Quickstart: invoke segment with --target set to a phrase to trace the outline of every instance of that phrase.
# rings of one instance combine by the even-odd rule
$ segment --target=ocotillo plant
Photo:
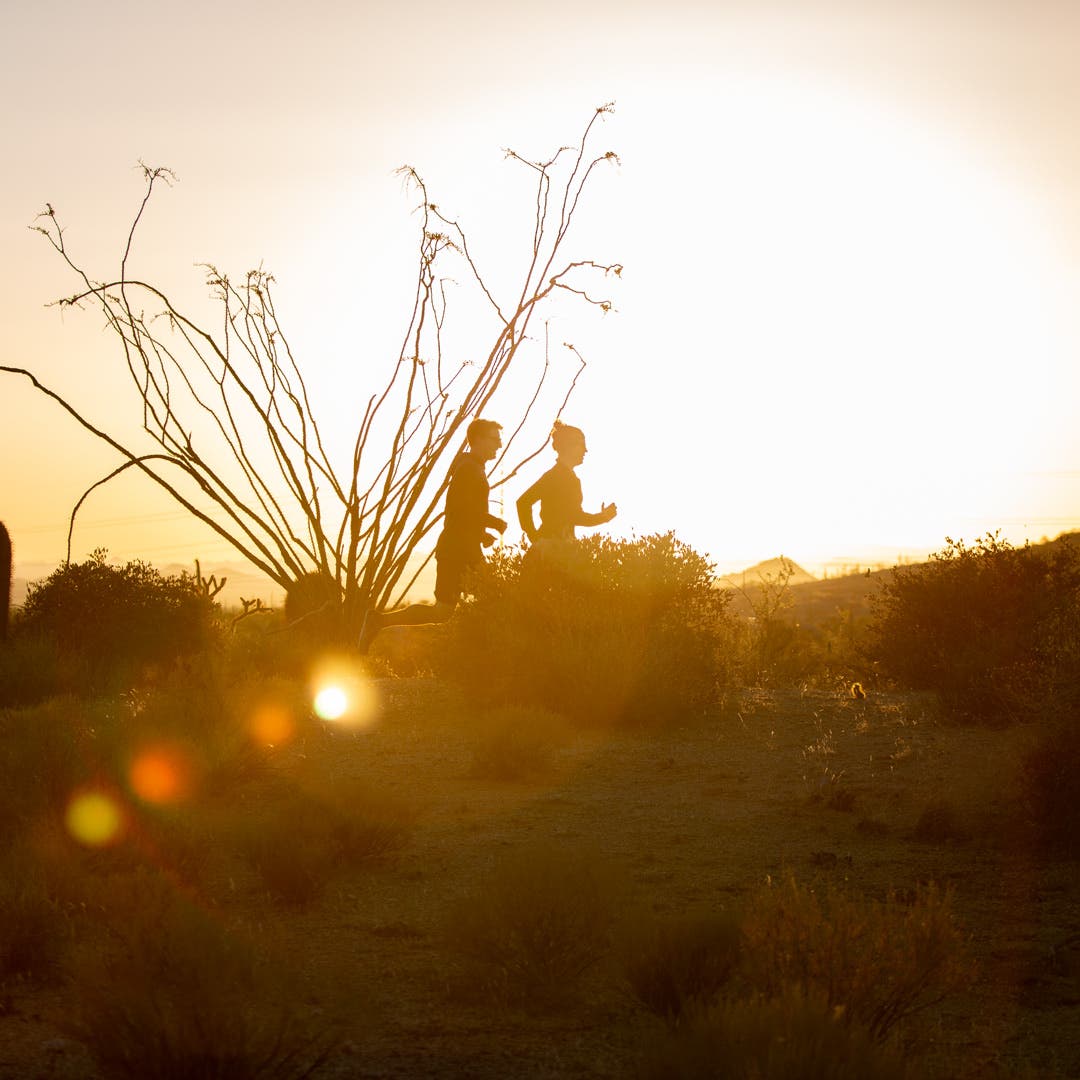
[[[117,359],[130,377],[129,418],[108,431],[26,369],[0,365],[0,373],[24,377],[118,455],[117,466],[86,490],[73,509],[69,533],[79,508],[94,489],[133,467],[283,589],[317,577],[355,630],[368,605],[385,606],[406,584],[413,554],[440,521],[449,470],[472,419],[486,414],[499,420],[507,432],[506,446],[492,468],[511,474],[529,456],[529,415],[541,396],[564,405],[585,363],[571,342],[567,365],[548,362],[547,320],[582,305],[607,313],[613,305],[596,290],[622,271],[621,264],[582,258],[574,226],[596,170],[618,160],[614,152],[591,149],[598,125],[612,106],[595,109],[579,142],[534,160],[508,149],[510,163],[530,174],[530,192],[521,201],[528,229],[507,231],[520,238],[520,259],[493,257],[503,269],[491,275],[457,220],[431,197],[419,174],[409,166],[400,171],[407,189],[418,202],[415,277],[404,306],[406,331],[381,362],[357,349],[322,360],[321,371],[356,398],[357,431],[344,442],[324,437],[297,354],[278,319],[273,276],[260,268],[236,280],[207,265],[210,307],[179,308],[154,281],[135,276],[129,262],[139,225],[155,187],[175,180],[169,169],[144,167],[145,190],[118,267],[99,281],[83,268],[49,204],[35,226],[79,281],[61,306],[97,308],[118,340]],[[326,311],[327,320],[341,320],[338,339],[363,342],[365,328],[348,325],[349,312]],[[451,296],[466,318],[447,321]]]
[[[10,535],[4,524],[0,521],[0,640],[5,640],[8,634],[10,609],[13,563],[13,551]]]

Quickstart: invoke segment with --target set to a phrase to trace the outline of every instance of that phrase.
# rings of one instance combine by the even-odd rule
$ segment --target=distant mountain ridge
[[[722,576],[719,580],[724,585],[734,588],[744,588],[770,582],[779,582],[788,574],[788,584],[792,586],[817,581],[816,577],[785,556],[780,556],[765,560],[743,570]]]

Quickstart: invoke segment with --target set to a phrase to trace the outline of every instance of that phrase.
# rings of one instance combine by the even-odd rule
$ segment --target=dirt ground
[[[264,926],[268,941],[299,974],[305,1001],[344,1018],[348,1041],[316,1076],[388,1078],[629,1077],[661,1024],[631,999],[613,954],[589,972],[579,993],[561,1007],[529,1010],[477,1000],[461,992],[458,967],[445,938],[446,915],[508,854],[545,840],[594,851],[624,883],[624,905],[680,914],[736,903],[768,878],[792,874],[804,882],[837,877],[875,897],[931,880],[950,887],[980,975],[971,991],[923,1014],[905,1030],[916,1077],[1080,1076],[1080,911],[1076,863],[1034,859],[1016,839],[1012,777],[1030,732],[967,729],[943,725],[925,700],[911,695],[871,695],[866,702],[824,692],[743,692],[709,717],[680,728],[645,731],[562,730],[551,738],[547,764],[530,780],[477,778],[477,753],[488,736],[454,692],[434,678],[378,679],[380,717],[366,729],[333,728],[288,749],[309,776],[353,776],[410,804],[417,814],[414,837],[394,861],[336,876],[322,901],[300,911],[272,903],[255,881],[232,880],[220,900],[223,909]],[[92,1076],[89,1058],[56,1025],[68,1005],[63,989],[13,988],[0,1008],[0,1078]]]

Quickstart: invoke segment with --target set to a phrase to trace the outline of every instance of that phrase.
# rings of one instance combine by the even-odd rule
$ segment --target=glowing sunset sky
[[[581,246],[596,260],[625,264],[609,317],[583,310],[553,332],[576,343],[590,364],[565,419],[586,428],[591,453],[580,470],[587,509],[617,501],[616,534],[672,529],[727,570],[784,552],[811,570],[832,560],[878,562],[998,528],[1016,543],[1080,526],[1080,3],[1020,2],[562,3],[352,3],[43,3],[6,5],[0,26],[3,167],[0,171],[0,363],[32,369],[106,427],[119,408],[111,374],[123,361],[97,315],[45,308],[76,285],[48,244],[27,229],[47,200],[56,208],[69,244],[102,276],[117,265],[142,190],[136,162],[171,166],[180,183],[156,195],[137,250],[139,273],[198,300],[206,291],[196,264],[210,262],[237,274],[262,263],[276,274],[278,311],[330,424],[353,436],[361,403],[395,355],[408,314],[415,199],[402,191],[395,167],[414,164],[437,202],[474,231],[480,261],[501,266],[507,239],[532,222],[507,146],[537,159],[578,138],[595,106],[615,101],[596,146],[618,152],[622,165],[597,177],[581,213]],[[18,377],[0,379],[0,511],[23,562],[62,559],[71,505],[119,461]],[[114,556],[165,563],[232,559],[231,551],[132,475],[90,497],[75,533],[74,556],[105,545]],[[511,498],[536,476],[547,458],[508,492]]]

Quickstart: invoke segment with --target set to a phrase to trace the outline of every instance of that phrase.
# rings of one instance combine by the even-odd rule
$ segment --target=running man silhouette
[[[415,604],[391,611],[380,612],[372,608],[366,614],[357,644],[360,653],[366,653],[379,632],[389,626],[440,623],[449,620],[460,598],[465,574],[483,560],[482,549],[496,542],[490,530],[505,532],[506,521],[489,513],[489,487],[485,465],[494,459],[502,445],[500,424],[489,420],[476,419],[467,428],[468,452],[459,456],[451,468],[451,477],[446,497],[444,524],[436,546],[436,569],[435,604]]]
[[[563,541],[575,539],[575,527],[605,524],[615,518],[617,511],[615,504],[602,504],[599,513],[584,512],[581,483],[574,470],[583,462],[587,449],[584,432],[556,419],[551,435],[552,446],[557,455],[557,462],[518,498],[516,505],[519,522],[523,531],[532,544],[548,540]],[[538,501],[540,505],[540,527],[534,523],[533,508]]]

